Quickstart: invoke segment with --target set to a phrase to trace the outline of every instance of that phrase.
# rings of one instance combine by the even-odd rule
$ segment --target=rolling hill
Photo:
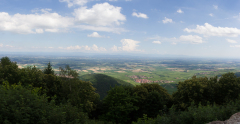
[[[122,80],[115,78],[102,74],[85,74],[87,75],[83,75],[79,77],[80,79],[81,80],[86,81],[90,81],[96,89],[96,92],[100,95],[100,99],[102,99],[107,95],[107,91],[108,91],[113,87],[116,85],[133,85]]]

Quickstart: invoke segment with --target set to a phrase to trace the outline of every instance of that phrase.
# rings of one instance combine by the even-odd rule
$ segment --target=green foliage
[[[80,77],[80,79],[86,81],[90,81],[96,89],[96,92],[100,95],[100,99],[103,99],[107,94],[107,90],[108,92],[111,88],[111,87],[123,85],[132,85],[122,80],[114,78],[113,77],[102,74],[86,74],[88,75],[84,75]]]
[[[18,68],[17,64],[15,63],[17,62],[11,62],[9,58],[7,57],[3,57],[2,59],[1,57],[0,70],[0,83],[4,82],[3,81],[3,80],[7,80],[10,84],[18,83],[20,79]]]
[[[142,115],[147,115],[152,118],[155,117],[162,112],[167,111],[167,107],[165,106],[171,106],[171,97],[167,92],[167,90],[162,87],[158,84],[143,84],[136,86],[133,90],[135,95],[138,96],[138,102],[136,105],[139,109],[134,113],[132,115],[133,120],[135,120],[138,118],[144,116]]]
[[[51,66],[50,61],[47,66],[43,71],[44,74],[50,74],[54,75],[54,70],[52,68],[52,64]]]
[[[77,123],[84,124],[87,119],[87,116],[77,108],[71,105],[72,104],[68,104],[57,106],[55,105],[54,101],[53,101],[49,103],[47,98],[45,97],[47,96],[39,96],[31,91],[37,91],[35,90],[27,89],[23,87],[20,85],[10,85],[6,82],[5,81],[4,86],[0,86],[0,123],[27,124],[48,124],[46,123],[57,124],[62,123],[75,124]]]
[[[109,91],[108,90],[108,95],[104,98],[103,103],[106,108],[105,109],[105,114],[102,115],[102,119],[108,121],[124,124],[132,122],[131,121],[130,115],[134,110],[135,112],[138,108],[138,107],[134,105],[137,103],[137,97],[133,95],[132,94],[132,87],[126,86],[116,86]]]
[[[230,118],[231,115],[240,111],[240,99],[239,99],[234,102],[231,102],[225,105],[221,106],[215,105],[217,104],[212,105],[208,104],[206,106],[202,106],[200,103],[197,108],[194,104],[193,102],[187,109],[187,111],[178,111],[175,106],[172,106],[167,114],[162,115],[158,115],[157,118],[153,119],[138,119],[138,121],[133,123],[134,124],[201,124],[208,123],[214,121],[221,120],[219,121],[224,121]]]
[[[197,78],[196,76],[192,77],[192,79],[186,80],[183,82],[179,82],[178,86],[178,90],[173,95],[174,104],[175,104],[179,107],[177,108],[186,109],[193,101],[197,106],[200,102],[203,105],[207,105],[207,102],[210,102],[210,104],[214,104],[215,103],[219,105],[222,105],[231,101],[233,101],[237,99],[240,94],[240,79],[235,77],[234,73],[225,73],[227,74],[223,74],[221,78],[217,82],[217,77],[212,78],[202,77]]]

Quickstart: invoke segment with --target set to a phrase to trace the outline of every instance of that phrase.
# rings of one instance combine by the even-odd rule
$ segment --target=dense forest
[[[226,120],[233,114],[240,111],[240,78],[231,72],[224,74],[219,78],[218,76],[210,78],[193,76],[192,78],[178,83],[177,91],[170,95],[163,87],[158,84],[143,84],[135,86],[129,85],[117,85],[111,88],[107,93],[106,97],[100,100],[100,95],[96,92],[97,90],[90,81],[81,81],[76,71],[67,66],[65,68],[59,67],[60,73],[55,75],[50,62],[46,65],[45,69],[41,70],[35,67],[22,68],[18,68],[17,63],[12,61],[7,57],[2,57],[0,65],[0,123],[3,124],[106,124],[110,123],[123,124],[174,124],[201,124],[217,120]],[[101,86],[106,86],[101,80]]]

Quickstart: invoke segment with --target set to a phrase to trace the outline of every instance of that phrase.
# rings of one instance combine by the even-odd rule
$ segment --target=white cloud
[[[113,51],[118,51],[118,47],[114,45],[111,49]]]
[[[44,13],[40,14],[36,13],[34,14],[30,14],[24,15],[26,14],[21,14],[9,15],[8,13],[4,12],[0,12],[0,30],[4,31],[8,31],[16,33],[24,34],[35,33],[43,33],[44,31],[49,32],[59,32],[61,28],[63,30],[64,30],[70,26],[73,25],[73,19],[67,17],[63,17],[57,13],[49,13],[48,11],[44,11]]]
[[[226,38],[227,42],[232,43],[237,43],[235,40],[227,39]]]
[[[170,43],[173,45],[174,45],[178,44],[175,42]]]
[[[151,43],[160,44],[162,43],[159,41],[154,41]]]
[[[141,42],[137,41],[135,41],[131,39],[122,39],[121,41],[122,43],[122,47],[120,48],[124,51],[138,51],[137,48],[139,45],[137,44]]]
[[[89,1],[91,0],[58,0],[61,2],[67,2],[69,8],[70,7],[71,7],[75,5],[79,5],[82,6],[84,5]]]
[[[3,47],[3,44],[0,44],[0,47]]]
[[[178,9],[177,12],[180,13],[185,13],[180,9]]]
[[[165,19],[161,21],[165,24],[166,23],[173,23],[172,19],[171,19],[165,17]]]
[[[76,9],[75,9],[73,14],[76,18],[76,20],[78,23],[82,23],[99,26],[110,26],[114,24],[119,25],[123,23],[126,19],[126,17],[122,14],[121,13],[121,7],[116,7],[107,3],[103,3],[101,4],[96,4],[89,9],[86,8],[88,7],[83,7]]]
[[[133,16],[135,16],[139,18],[143,18],[147,19],[148,17],[146,14],[133,12],[132,15]]]
[[[122,46],[120,47],[118,47],[114,45],[111,49],[113,51],[129,51],[127,52],[134,51],[141,51],[136,48],[140,45],[137,44],[141,43],[139,41],[135,41],[131,39],[123,39],[121,40]]]
[[[218,9],[218,6],[217,5],[213,5],[214,10],[215,9]]]
[[[84,46],[80,46],[76,45],[77,46],[72,46],[65,48],[68,50],[75,50],[80,49]],[[60,49],[65,49],[61,47]]]
[[[94,43],[92,47],[87,46],[89,45],[83,46],[78,46],[80,45],[65,47],[67,48],[59,47],[57,48],[61,49],[70,50],[73,51],[71,50],[76,50],[80,51],[78,50],[83,51],[90,51],[90,50],[99,52],[104,51],[108,51],[106,49],[102,47],[99,47],[96,45]]]
[[[205,23],[204,26],[197,25],[196,29],[190,29],[186,28],[183,30],[189,33],[193,32],[195,33],[202,34],[207,37],[208,36],[221,36],[234,37],[238,37],[236,36],[240,35],[240,29],[235,28],[223,27],[215,27],[207,23]]]
[[[131,0],[124,0],[127,1],[133,1]]]
[[[79,25],[75,27],[82,29],[83,30],[89,30],[98,31],[111,32],[120,34],[122,32],[127,32],[129,31],[122,28],[107,27],[102,26],[98,26],[84,25]]]
[[[185,41],[190,42],[194,44],[196,44],[203,43],[202,38],[202,37],[195,35],[181,35],[179,39],[181,41]]]
[[[91,37],[98,37],[99,38],[104,36],[99,35],[97,32],[93,32],[92,34],[86,36]]]
[[[211,13],[210,12],[209,16],[213,17],[213,14]]]
[[[117,0],[107,0],[110,1],[119,1]]]
[[[107,51],[105,48],[101,47],[99,48],[97,45],[93,44],[92,49],[92,50],[97,51]]]
[[[232,45],[229,47],[233,47],[240,48],[240,45]]]

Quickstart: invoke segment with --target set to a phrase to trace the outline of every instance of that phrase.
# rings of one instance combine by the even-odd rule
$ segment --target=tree
[[[18,66],[16,62],[11,62],[9,58],[7,57],[3,57],[1,58],[0,69],[0,83],[4,81],[5,80],[9,82],[11,84],[18,83],[20,79]]]
[[[164,111],[164,106],[171,106],[171,96],[166,92],[168,91],[158,84],[143,84],[136,86],[133,90],[135,95],[139,96],[138,97],[138,103],[135,105],[139,107],[139,108],[137,111],[132,114],[136,121],[137,118],[143,117],[144,113],[145,114],[149,117],[156,117],[159,113],[160,115],[160,111]]]
[[[184,110],[191,105],[193,101],[195,105],[199,105],[200,102],[203,105],[207,105],[207,103],[213,104],[215,103],[219,105],[222,105],[231,101],[233,101],[239,98],[240,92],[240,78],[238,78],[233,74],[235,73],[225,73],[227,74],[223,74],[221,78],[217,81],[218,80],[217,76],[212,78],[202,77],[197,78],[196,76],[193,76],[192,79],[186,80],[182,82],[179,82],[177,92],[173,93],[173,97],[174,103],[175,104],[180,108]]]
[[[50,74],[54,75],[54,69],[53,71],[52,66],[50,62],[49,62],[47,66],[43,71],[44,74]]]
[[[124,124],[129,123],[131,122],[131,118],[130,114],[134,111],[135,111],[139,108],[138,107],[134,105],[137,103],[137,97],[134,95],[132,95],[132,88],[128,86],[116,86],[109,91],[108,90],[108,95],[104,98],[103,103],[105,107],[105,114],[103,114],[102,119],[107,120],[105,121],[110,121],[114,122],[118,124],[119,123]]]
[[[60,71],[61,87],[62,87],[60,96],[63,102],[67,102],[68,101],[73,105],[78,107],[79,108],[83,108],[83,111],[89,113],[96,108],[96,106],[94,102],[97,99],[99,99],[99,95],[96,93],[95,92],[96,89],[92,86],[92,83],[84,81],[79,80],[78,77],[78,73],[74,70],[73,70],[67,65],[64,69],[60,67]]]

